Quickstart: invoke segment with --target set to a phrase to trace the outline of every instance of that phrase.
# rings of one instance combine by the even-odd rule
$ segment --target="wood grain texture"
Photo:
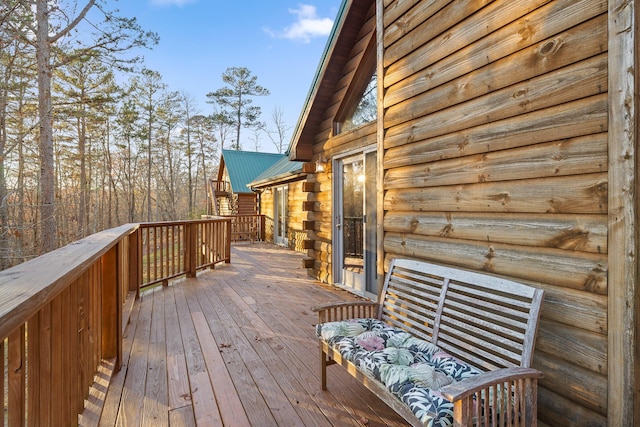
[[[609,426],[630,426],[640,424],[640,404],[637,390],[640,383],[640,361],[638,355],[640,320],[638,312],[638,197],[638,86],[638,2],[614,0],[608,2],[609,54],[610,77],[609,82],[610,105],[609,114],[610,123],[609,142],[609,218],[610,242],[615,243],[610,250],[609,278],[617,286],[611,287],[609,298],[609,332],[608,351],[609,355],[607,401],[607,421]]]
[[[137,374],[139,365],[147,364],[155,341],[160,345],[160,329],[153,326],[154,310],[163,304],[165,317],[165,341],[168,353],[185,360],[191,388],[182,400],[186,405],[173,408],[167,405],[165,413],[168,421],[190,425],[222,425],[226,411],[234,411],[233,417],[239,417],[238,400],[249,421],[238,425],[271,425],[360,426],[366,421],[371,426],[404,426],[404,421],[346,373],[336,375],[332,393],[318,393],[317,358],[317,342],[311,326],[316,318],[308,307],[318,303],[343,299],[345,293],[310,280],[300,265],[301,254],[264,243],[252,245],[234,245],[233,250],[233,263],[199,274],[197,278],[178,281],[169,286],[143,292],[133,308],[132,319],[125,332],[125,353],[122,371],[113,378],[106,397],[102,420],[102,425],[120,425],[133,419],[125,416],[125,406],[144,408],[145,393],[154,391],[154,387],[136,386],[134,382],[156,383],[149,373],[144,380]],[[175,347],[179,344],[169,334],[175,333],[168,325],[169,321],[178,323],[181,352]],[[214,398],[205,406],[203,391],[208,389]],[[135,398],[130,386],[142,393]],[[222,403],[225,399],[236,402],[230,406]],[[170,362],[163,368],[167,371],[173,369]],[[171,381],[171,373],[167,373],[165,381]],[[137,328],[148,332],[136,333]],[[147,352],[139,351],[145,345]]]

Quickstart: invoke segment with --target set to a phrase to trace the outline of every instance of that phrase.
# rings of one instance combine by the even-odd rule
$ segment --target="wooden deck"
[[[125,333],[123,367],[113,378],[105,398],[106,387],[99,382],[80,420],[80,425],[97,425],[95,405],[105,404],[98,425],[149,426],[348,426],[365,425],[369,426],[406,425],[397,415],[342,369],[329,367],[328,391],[320,391],[318,344],[314,334],[315,316],[309,308],[318,303],[354,298],[348,293],[310,280],[301,266],[302,255],[268,244],[267,243],[233,245],[232,263],[198,274],[198,278],[179,280],[170,286],[145,292],[135,304]]]

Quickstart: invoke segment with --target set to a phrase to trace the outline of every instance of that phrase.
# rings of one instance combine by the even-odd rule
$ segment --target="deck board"
[[[310,307],[321,303],[355,298],[348,293],[309,279],[301,265],[301,254],[264,243],[233,245],[232,262],[198,274],[196,278],[178,280],[170,286],[143,292],[133,306],[131,320],[125,330],[123,369],[114,375],[105,399],[100,426],[130,425],[207,426],[211,425],[294,426],[404,426],[404,421],[365,388],[341,369],[329,369],[328,391],[320,391],[318,344],[314,332],[316,318]]]

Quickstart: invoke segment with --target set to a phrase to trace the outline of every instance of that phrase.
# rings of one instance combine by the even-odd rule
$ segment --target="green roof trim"
[[[302,173],[303,162],[294,161],[290,161],[285,154],[283,158],[270,167],[248,184],[251,188],[265,187],[269,185],[291,180],[299,177],[302,178],[307,175]]]
[[[261,174],[280,160],[286,156],[282,154],[253,152],[234,150],[222,150],[222,155],[229,177],[233,193],[251,193],[250,187],[248,189],[248,184]]]

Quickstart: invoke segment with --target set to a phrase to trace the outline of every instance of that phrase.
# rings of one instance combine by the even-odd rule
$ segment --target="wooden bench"
[[[381,304],[369,301],[327,304],[313,308],[318,314],[317,334],[320,338],[321,374],[321,388],[326,390],[326,367],[337,362],[413,426],[424,426],[425,419],[420,420],[408,405],[402,401],[379,379],[343,356],[335,341],[332,345],[320,336],[332,327],[344,326],[344,323],[326,325],[326,323],[355,319],[372,318],[380,320],[387,326],[408,332],[412,336],[436,346],[445,353],[477,370],[473,375],[440,388],[440,394],[453,404],[453,422],[455,426],[483,425],[488,426],[537,425],[537,381],[543,374],[531,367],[535,340],[544,291],[523,284],[492,276],[408,259],[394,259],[390,264],[381,295]],[[357,338],[333,337],[350,343]]]

